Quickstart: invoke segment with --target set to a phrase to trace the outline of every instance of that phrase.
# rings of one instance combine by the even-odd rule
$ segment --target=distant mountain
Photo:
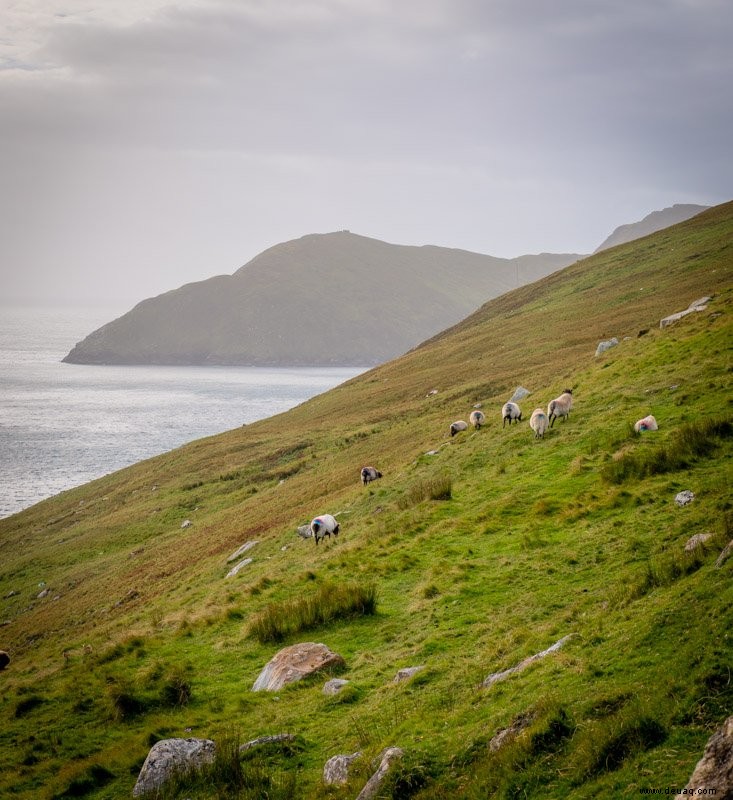
[[[434,246],[400,246],[342,231],[308,236],[269,248],[234,273],[187,285],[137,304],[131,311],[91,333],[64,358],[65,362],[93,364],[248,365],[275,366],[326,365],[374,365],[393,358],[466,317],[489,299],[563,268],[582,257],[576,254],[541,254],[508,259]]]
[[[614,246],[629,242],[687,220],[708,209],[708,206],[688,204],[676,204],[671,207],[650,213],[639,222],[622,225],[614,230],[612,234],[595,250],[596,253]]]

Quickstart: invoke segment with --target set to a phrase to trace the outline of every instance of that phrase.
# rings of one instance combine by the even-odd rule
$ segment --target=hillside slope
[[[620,244],[624,244],[651,234],[691,218],[707,209],[707,206],[688,204],[676,204],[671,207],[652,212],[639,221],[619,226],[607,238],[595,251],[597,253],[601,251]]]
[[[143,301],[126,314],[85,337],[63,360],[72,363],[119,364],[194,364],[295,366],[302,365],[375,365],[398,355],[466,316],[487,299],[560,269],[580,257],[575,254],[539,254],[508,260],[464,251],[433,246],[415,247],[396,245],[346,232],[307,236],[269,248],[232,275],[220,275]]]
[[[129,796],[148,748],[161,737],[212,737],[223,752],[217,770],[172,785],[166,797],[354,798],[370,773],[370,760],[389,744],[406,751],[384,796],[442,799],[499,797],[600,798],[637,797],[643,788],[683,787],[711,732],[732,712],[733,557],[717,568],[716,559],[733,532],[730,492],[732,464],[733,202],[637,242],[606,251],[487,303],[472,316],[408,353],[282,415],[189,445],[51,499],[0,522],[0,645],[13,659],[0,679],[2,795],[23,798],[83,796],[108,799]],[[345,658],[349,690],[333,699],[322,695],[323,679],[305,681],[276,693],[250,691],[261,668],[282,646],[301,641],[324,642]],[[335,590],[377,592],[377,614],[353,613],[305,627],[305,601]],[[574,390],[575,408],[541,440],[534,439],[525,420],[568,385]],[[297,536],[295,527],[324,512],[338,514],[342,534],[317,546]],[[346,787],[326,789],[321,782],[323,764],[331,755],[363,752]],[[239,759],[232,744],[283,731],[299,735],[295,743]],[[499,409],[519,383],[533,392],[523,403],[524,422],[502,429]],[[565,647],[490,688],[479,687],[488,675],[508,669],[568,636]],[[294,626],[277,641],[258,640],[251,628],[263,611]],[[449,422],[466,417],[477,402],[488,415],[484,429],[448,438]],[[658,320],[702,296],[714,297],[708,308],[660,331]],[[245,541],[256,541],[250,564],[229,579],[227,557]],[[659,432],[635,436],[629,426],[650,412],[659,420]],[[366,489],[357,480],[362,465],[375,464],[385,476]],[[497,751],[488,746],[496,732],[526,726]],[[622,342],[599,358],[593,356],[598,341],[614,335]],[[393,684],[398,668],[425,666],[410,682]],[[711,533],[705,545],[686,555],[684,545],[696,533]],[[673,498],[684,488],[695,492],[694,502],[679,508]]]

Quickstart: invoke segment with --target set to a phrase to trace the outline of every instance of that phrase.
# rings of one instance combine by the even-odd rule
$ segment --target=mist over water
[[[5,517],[50,496],[195,439],[215,434],[279,413],[364,371],[359,368],[271,368],[223,367],[90,366],[62,364],[61,359],[77,341],[116,315],[113,311],[27,309],[4,308],[0,310],[0,480],[4,491],[0,495],[0,517]]]

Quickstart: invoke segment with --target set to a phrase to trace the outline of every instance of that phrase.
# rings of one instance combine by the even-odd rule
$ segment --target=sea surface
[[[60,363],[74,345],[92,331],[119,315],[119,310],[0,308],[0,517],[6,517],[55,494],[194,440],[280,413],[359,374],[364,368],[266,368],[232,367],[89,366]]]

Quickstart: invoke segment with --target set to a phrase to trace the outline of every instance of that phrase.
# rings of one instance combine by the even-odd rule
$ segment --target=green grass
[[[645,787],[684,786],[712,731],[733,711],[733,559],[715,568],[718,553],[733,536],[731,406],[733,283],[733,207],[730,203],[656,235],[605,252],[489,303],[469,319],[410,353],[277,417],[197,442],[57,496],[0,523],[0,646],[13,660],[0,675],[0,796],[28,800],[75,795],[108,800],[129,796],[149,747],[161,738],[194,736],[216,740],[223,755],[215,776],[187,776],[165,790],[170,798],[272,796],[339,799],[356,796],[371,772],[370,762],[385,746],[400,745],[406,752],[385,793],[422,800],[462,797],[633,798]],[[320,677],[273,693],[249,691],[258,674],[283,644],[249,632],[270,614],[275,640],[321,640],[345,659],[349,691],[339,700],[322,695]],[[533,393],[522,405],[525,417],[572,385],[575,399],[572,416],[535,441],[526,423],[502,430],[500,407],[520,383]],[[283,732],[297,734],[304,747],[240,760],[228,743]],[[364,752],[344,790],[321,785],[322,766],[332,754]],[[297,527],[321,512],[337,514],[342,533],[317,548],[297,536]],[[567,646],[487,690],[478,688],[487,675],[513,666],[573,632]],[[477,433],[449,439],[446,427],[481,401],[488,423]],[[715,295],[709,309],[661,331],[657,321],[703,295]],[[489,740],[523,714],[533,720],[506,748],[490,753]],[[229,580],[227,558],[243,541],[258,540],[247,568]],[[652,412],[660,431],[633,437],[629,425]],[[686,555],[684,542],[701,531],[714,534],[706,546]],[[373,463],[385,476],[365,489],[358,470]],[[615,334],[622,343],[597,359],[593,356],[598,341]],[[426,666],[411,682],[392,683],[400,667]],[[364,588],[373,596],[372,614],[350,605]],[[691,488],[696,500],[680,509],[673,498]],[[660,452],[673,469],[651,470]],[[320,620],[329,592],[340,598]],[[52,590],[48,598],[37,599],[41,580]],[[622,472],[619,483],[606,472],[615,463]],[[577,312],[592,300],[593,317]]]

